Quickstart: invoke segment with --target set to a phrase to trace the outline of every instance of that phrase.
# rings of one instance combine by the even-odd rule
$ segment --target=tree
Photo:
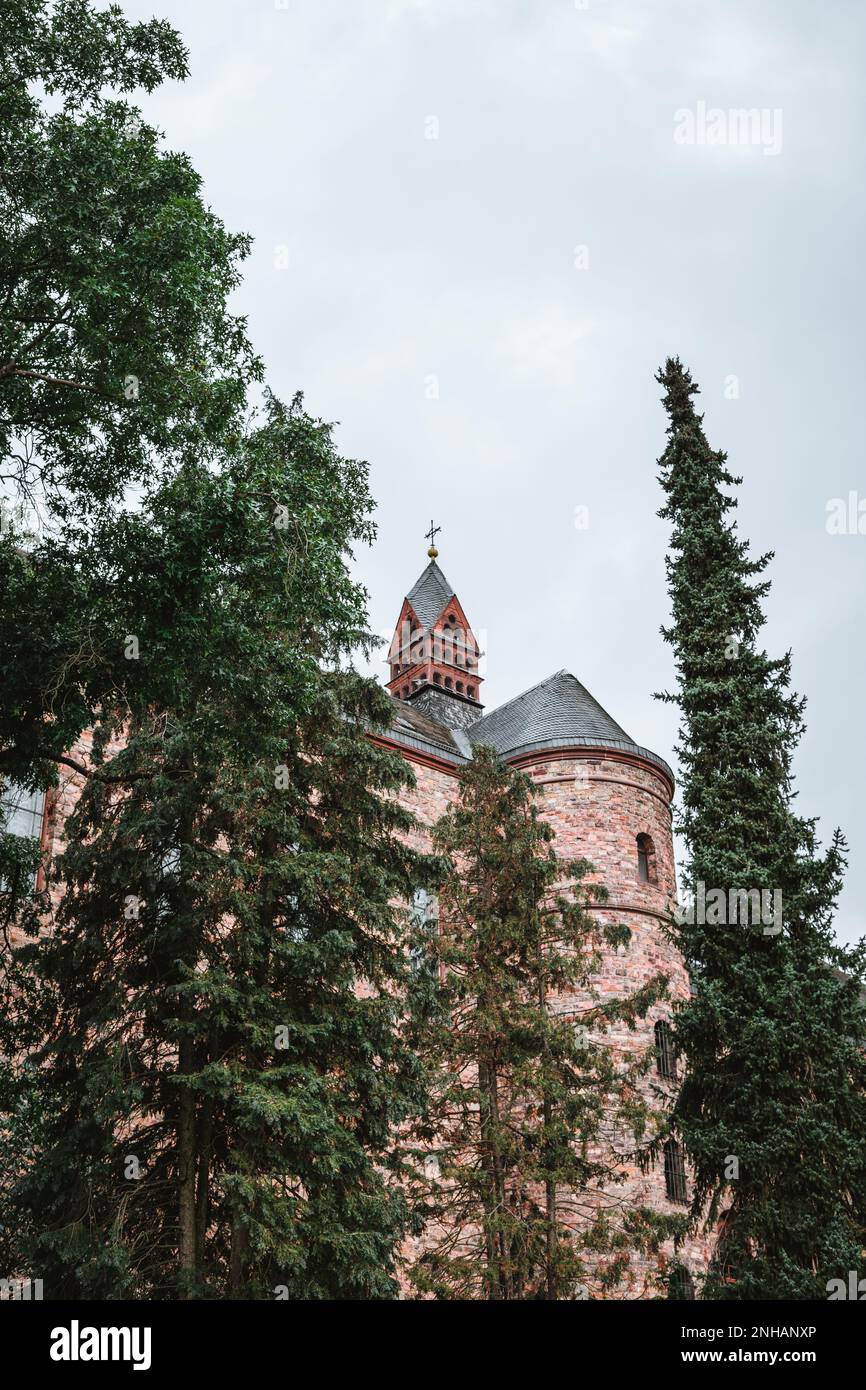
[[[705,1289],[706,1296],[733,1299],[827,1297],[827,1281],[857,1267],[863,1242],[866,1171],[862,1139],[866,1122],[863,989],[864,946],[848,951],[835,944],[831,922],[845,860],[845,844],[839,831],[820,853],[815,822],[795,814],[792,761],[804,724],[804,701],[790,691],[790,654],[773,659],[758,646],[768,581],[761,578],[772,555],[752,559],[729,514],[737,503],[729,490],[741,482],[726,469],[726,454],[710,449],[692,399],[699,389],[678,359],[668,360],[659,375],[669,420],[667,445],[659,463],[666,500],[660,514],[673,524],[667,569],[673,623],[663,633],[673,649],[678,681],[676,693],[662,696],[680,708],[679,758],[683,774],[679,827],[688,853],[683,878],[693,904],[678,912],[673,932],[693,977],[694,996],[679,1008],[675,1028],[688,1064],[674,1119],[694,1168],[692,1222],[722,1229],[722,1241]]]
[[[605,900],[604,889],[587,882],[588,862],[555,857],[552,831],[539,815],[530,778],[501,764],[492,749],[476,748],[472,762],[461,770],[459,799],[434,828],[434,847],[448,865],[440,891],[438,932],[422,925],[416,949],[420,993],[427,987],[426,1011],[418,1004],[423,1051],[434,1075],[431,1110],[416,1132],[416,1186],[427,1193],[427,1231],[423,1252],[411,1272],[418,1290],[442,1298],[569,1299],[591,1280],[603,1291],[620,1282],[636,1245],[655,1250],[678,1223],[627,1205],[618,1193],[626,1154],[648,1153],[662,1131],[661,1116],[653,1115],[641,1088],[646,1056],[618,1057],[603,1038],[615,1019],[631,1026],[665,993],[665,978],[657,976],[626,998],[602,1001],[591,986],[604,948],[626,948],[630,931],[623,925],[601,925],[586,909]]]
[[[11,0],[0,9],[0,533],[0,665],[4,678],[0,714],[0,777],[36,789],[54,785],[57,765],[98,717],[114,661],[101,647],[105,609],[104,568],[94,564],[92,530],[96,517],[123,508],[130,487],[143,488],[186,463],[221,458],[241,432],[247,384],[262,372],[246,338],[244,321],[227,310],[249,239],[228,233],[201,198],[201,181],[185,156],[163,150],[159,136],[124,97],[186,76],[186,54],[178,34],[162,20],[131,25],[116,5],[101,10],[86,0]],[[18,513],[21,507],[44,530],[38,565]],[[0,843],[0,879],[8,876]]]
[[[328,427],[308,417],[298,398],[288,410],[271,400],[266,421],[219,469],[189,464],[155,490],[142,507],[95,527],[87,586],[105,600],[94,620],[108,669],[101,678],[107,697],[93,731],[91,758],[53,877],[64,890],[50,930],[7,952],[2,1031],[3,1110],[29,1142],[3,1179],[3,1207],[16,1216],[0,1233],[3,1267],[40,1270],[47,1297],[389,1297],[395,1293],[394,1250],[408,1223],[393,1132],[422,1107],[422,1073],[405,1029],[407,961],[400,908],[426,870],[404,841],[412,821],[395,796],[408,780],[406,765],[366,737],[390,722],[389,697],[348,665],[349,652],[368,639],[364,593],[346,571],[346,552],[372,535],[365,466],[337,455]]]
[[[86,516],[150,474],[154,462],[204,456],[234,430],[244,405],[246,383],[261,371],[246,339],[244,322],[227,311],[249,238],[229,234],[201,199],[201,181],[185,156],[162,150],[158,134],[123,97],[187,75],[186,53],[176,32],[164,21],[130,24],[116,5],[100,10],[86,0],[8,0],[0,11],[0,144],[3,150],[0,183],[0,476],[53,519]]]

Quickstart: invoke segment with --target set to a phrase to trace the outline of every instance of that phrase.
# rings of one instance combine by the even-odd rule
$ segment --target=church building
[[[676,895],[672,824],[673,773],[662,758],[633,739],[570,671],[562,669],[496,708],[485,712],[479,663],[482,656],[465,607],[437,563],[439,551],[431,544],[427,566],[404,598],[388,653],[388,687],[395,704],[393,725],[383,742],[400,753],[412,766],[416,786],[403,797],[422,825],[430,828],[457,796],[457,775],[479,745],[491,745],[505,763],[526,772],[538,787],[539,811],[555,832],[554,849],[568,857],[589,859],[595,869],[590,879],[607,887],[607,902],[590,907],[604,922],[625,923],[632,933],[629,950],[606,954],[604,974],[595,984],[602,997],[629,994],[661,971],[669,977],[669,1000],[652,1008],[634,1032],[616,1024],[607,1035],[610,1045],[627,1053],[654,1051],[655,1064],[645,1083],[653,1092],[655,1107],[676,1094],[678,1066],[668,1019],[672,1000],[688,997],[690,985],[685,965],[662,928]],[[688,1199],[688,1178],[678,1143],[670,1140],[656,1168],[644,1174],[632,1165],[625,1184],[615,1190],[627,1202],[669,1211],[681,1210]],[[708,1242],[694,1238],[676,1256],[685,1297],[691,1296],[691,1273],[702,1274],[709,1258]],[[639,1282],[618,1297],[659,1297],[652,1281],[674,1257],[670,1248],[654,1270],[637,1263]],[[559,999],[555,1007],[566,1014],[578,1000]]]

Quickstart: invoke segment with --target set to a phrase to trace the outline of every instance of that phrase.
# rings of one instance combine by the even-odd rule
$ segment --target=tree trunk
[[[484,1176],[482,1192],[483,1222],[487,1268],[488,1299],[496,1301],[502,1297],[500,1286],[498,1253],[495,1232],[495,1214],[497,1194],[497,1181],[493,1150],[492,1121],[488,1069],[485,1063],[479,1061],[478,1068],[480,1135],[481,1143],[481,1165]]]
[[[189,1286],[194,1282],[196,1273],[196,1169],[195,1098],[190,1086],[182,1085],[180,1089],[178,1132],[179,1195],[179,1264],[182,1277]],[[194,1064],[194,1041],[190,1038],[182,1038],[179,1047],[179,1075],[191,1075]],[[192,1297],[191,1287],[186,1287],[184,1297]]]
[[[213,1102],[209,1100],[204,1104],[200,1127],[197,1188],[196,1197],[196,1263],[199,1270],[203,1269],[207,1226],[209,1217],[209,1187],[210,1165],[213,1143]]]

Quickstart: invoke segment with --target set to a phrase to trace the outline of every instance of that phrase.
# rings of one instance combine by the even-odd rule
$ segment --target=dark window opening
[[[642,833],[637,836],[638,873],[639,881],[651,884],[657,884],[656,856],[652,839],[648,834]]]
[[[452,688],[452,680],[450,677],[446,677],[444,682],[445,688],[450,689]]]
[[[677,1262],[669,1266],[667,1300],[690,1301],[695,1301],[696,1295],[694,1282],[691,1273],[685,1265]]]
[[[467,686],[467,690],[466,691],[467,695],[471,698],[475,698],[475,688]]]
[[[732,1233],[731,1229],[732,1209],[729,1208],[720,1215],[717,1226],[717,1236],[713,1258],[718,1275],[722,1282],[733,1283],[735,1279],[735,1274],[732,1259]]]
[[[673,1032],[669,1024],[663,1020],[655,1023],[655,1040],[657,1071],[660,1076],[666,1079],[674,1080],[677,1076],[676,1048]]]
[[[688,1203],[686,1175],[683,1152],[678,1142],[673,1139],[669,1139],[664,1146],[664,1171],[667,1197],[672,1202],[683,1204]]]
[[[437,684],[441,684],[441,675],[437,672],[433,672],[433,683]]]
[[[456,691],[459,693],[463,693],[463,681],[456,681]]]

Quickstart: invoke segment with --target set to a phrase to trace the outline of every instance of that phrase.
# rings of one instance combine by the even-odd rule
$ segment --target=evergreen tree
[[[677,703],[681,717],[678,753],[683,775],[679,827],[688,852],[683,881],[694,903],[678,911],[674,934],[692,975],[694,994],[678,1011],[676,1027],[687,1070],[674,1117],[694,1169],[692,1220],[722,1234],[704,1295],[730,1299],[827,1298],[827,1281],[858,1267],[864,1239],[866,1109],[863,1006],[864,946],[848,951],[835,944],[831,922],[844,864],[845,844],[839,831],[822,854],[813,821],[795,814],[791,761],[804,728],[804,701],[790,691],[790,654],[772,659],[759,645],[769,554],[754,560],[730,517],[739,480],[727,470],[725,454],[710,449],[692,399],[699,390],[679,360],[668,360],[659,375],[669,420],[667,446],[660,460],[660,480],[667,499],[660,514],[673,524],[667,567],[673,622],[663,633],[674,650],[678,690],[661,698]]]
[[[624,925],[602,925],[587,909],[606,900],[604,889],[586,882],[590,863],[556,858],[552,830],[539,816],[529,776],[501,765],[492,749],[476,748],[473,761],[461,770],[459,799],[434,828],[434,847],[448,866],[440,891],[438,932],[421,924],[417,948],[419,992],[427,985],[426,1011],[419,1005],[422,1047],[435,1078],[430,1112],[417,1131],[416,1188],[427,1193],[425,1248],[411,1273],[418,1290],[442,1298],[555,1299],[579,1296],[591,1282],[599,1292],[613,1288],[628,1273],[630,1252],[636,1247],[655,1250],[678,1223],[629,1205],[618,1190],[627,1156],[649,1158],[663,1121],[651,1112],[641,1085],[646,1055],[617,1056],[604,1037],[612,1022],[623,1021],[631,1028],[664,993],[666,980],[658,975],[628,997],[601,1000],[591,985],[605,949],[627,948],[630,933]]]
[[[190,464],[160,486],[141,508],[97,527],[90,557],[105,607],[94,613],[106,700],[95,724],[91,758],[53,877],[64,890],[50,930],[5,953],[2,1109],[25,1146],[4,1173],[0,1264],[40,1273],[47,1297],[389,1297],[395,1293],[394,1250],[409,1220],[392,1133],[423,1104],[421,1068],[405,1034],[407,961],[401,910],[426,867],[405,844],[412,819],[395,797],[409,777],[405,764],[365,736],[389,723],[389,697],[346,664],[349,653],[368,640],[364,593],[347,575],[346,552],[372,535],[365,467],[336,454],[327,426],[271,401],[268,420],[219,470]]]

